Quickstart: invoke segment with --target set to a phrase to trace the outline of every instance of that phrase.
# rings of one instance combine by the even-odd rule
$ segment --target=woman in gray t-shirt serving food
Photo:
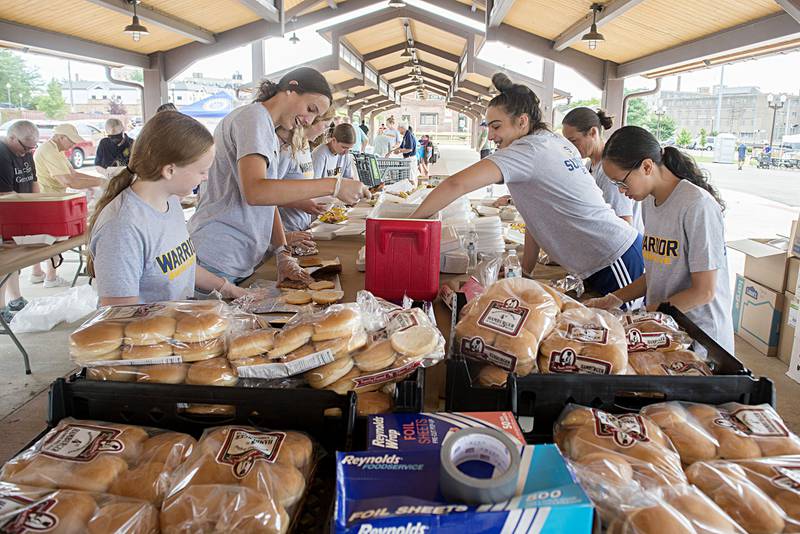
[[[246,291],[196,265],[196,254],[186,226],[180,198],[189,194],[206,178],[215,154],[213,138],[206,128],[196,120],[181,113],[170,111],[157,114],[146,123],[135,143],[127,166],[112,178],[98,203],[90,225],[90,269],[96,278],[100,305],[125,305],[192,298],[196,288],[205,291],[219,290],[225,297],[236,298],[245,295]],[[177,139],[181,142],[164,142]]]
[[[492,80],[499,93],[489,104],[486,116],[490,139],[499,147],[495,153],[443,181],[427,198],[412,216],[419,218],[429,217],[461,196],[491,184],[505,182],[516,206],[526,224],[523,270],[531,274],[538,258],[540,246],[547,250],[551,257],[569,272],[581,278],[595,291],[603,295],[624,287],[642,274],[641,237],[635,229],[617,216],[604,200],[592,177],[583,164],[575,147],[564,138],[551,132],[543,122],[538,98],[527,86],[512,83],[504,74],[495,74]]]
[[[628,125],[615,132],[608,140],[603,155],[603,165],[610,179],[631,198],[642,201],[645,233],[643,247],[646,275],[640,277],[631,284],[603,298],[590,301],[586,305],[609,308],[617,307],[623,302],[646,296],[647,308],[653,311],[662,303],[669,303],[683,312],[721,346],[732,353],[734,348],[733,327],[730,314],[731,293],[725,244],[723,213],[724,203],[692,158],[675,147],[662,148],[654,136],[642,128]]]
[[[277,84],[269,81],[262,82],[254,102],[235,109],[220,122],[215,131],[216,155],[210,170],[206,190],[201,194],[196,213],[189,222],[189,229],[197,251],[198,263],[210,271],[236,283],[250,276],[263,259],[271,244],[276,253],[279,280],[292,279],[308,281],[309,277],[289,254],[279,212],[275,207],[330,194],[351,205],[370,193],[359,181],[332,178],[316,180],[280,180],[277,174],[280,142],[275,131],[278,126],[289,130],[310,125],[317,116],[326,112],[332,103],[331,89],[322,74],[308,67],[300,67],[283,76]]]

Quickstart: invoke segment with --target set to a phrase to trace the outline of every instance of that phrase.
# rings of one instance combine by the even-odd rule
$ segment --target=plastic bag
[[[567,274],[564,278],[549,281],[549,284],[563,293],[575,292],[576,298],[580,298],[585,291],[583,281],[579,278],[571,274]]]
[[[624,331],[618,320],[611,314],[603,310],[583,307],[570,309],[559,316],[555,329],[541,342],[538,363],[540,372],[546,373],[627,374],[628,356]]]
[[[96,310],[97,306],[97,294],[94,288],[88,284],[73,287],[52,296],[34,298],[21,310],[15,314],[10,324],[11,329],[18,334],[23,333],[48,331],[61,322],[71,323],[77,321]]]
[[[186,460],[196,445],[195,439],[185,434],[135,426],[68,418],[63,420],[32,447],[4,465],[0,474],[0,480],[16,484],[42,487],[107,493],[144,500],[160,505],[168,489],[169,475]]]
[[[69,534],[79,532],[90,534],[156,534],[159,530],[159,520],[158,509],[151,503],[104,494],[65,490],[51,490],[4,483],[0,483],[0,528],[4,532],[15,533],[44,532],[55,534]]]
[[[576,464],[601,473],[609,486],[623,488],[635,481],[644,489],[686,483],[686,478],[682,469],[680,457],[666,434],[647,416],[636,414],[613,415],[600,410],[569,404],[564,410],[555,426],[554,434],[555,442],[564,454]]]
[[[479,284],[486,288],[496,283],[499,278],[501,268],[503,264],[503,254],[480,254],[480,260],[476,267],[475,277]]]
[[[652,405],[643,409],[643,413],[652,417],[673,439],[685,463],[700,460],[725,459],[735,460],[800,454],[800,439],[788,430],[784,422],[771,406],[765,404],[753,406],[732,403],[716,406],[701,404],[671,402]]]
[[[629,352],[644,351],[664,351],[687,350],[693,342],[692,338],[682,331],[672,317],[660,312],[639,312],[622,314],[620,320],[625,328]]]
[[[539,343],[553,330],[559,310],[556,300],[536,281],[520,278],[503,279],[486,288],[485,292],[465,308],[455,330],[455,341],[461,354],[469,358],[494,365],[509,372],[514,372],[519,376],[524,376],[536,371]]]
[[[636,374],[643,375],[678,376],[713,376],[712,370],[703,358],[694,352],[686,350],[676,350],[668,352],[649,351],[639,352],[629,352],[629,366],[635,370]]]

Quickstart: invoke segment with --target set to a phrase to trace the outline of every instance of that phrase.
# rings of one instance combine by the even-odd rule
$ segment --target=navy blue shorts
[[[613,263],[587,278],[584,282],[588,289],[601,295],[606,295],[630,284],[644,274],[644,263],[642,253],[642,236],[638,235],[636,240],[624,254]]]

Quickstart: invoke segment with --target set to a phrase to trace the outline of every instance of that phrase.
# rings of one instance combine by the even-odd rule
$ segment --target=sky
[[[786,76],[790,72],[796,73],[800,58],[800,51],[790,53],[741,62],[725,66],[724,81],[725,86],[757,85],[764,92],[786,92],[796,94],[800,91],[796,76]],[[378,5],[360,10],[349,16],[335,17],[297,32],[300,42],[294,45],[288,39],[292,32],[291,23],[287,24],[287,37],[268,39],[266,47],[266,72],[273,72],[329,54],[330,44],[316,33],[316,29],[333,24],[342,19],[378,10],[383,6]],[[197,62],[179,77],[189,77],[195,72],[201,72],[208,78],[230,78],[235,71],[242,73],[244,80],[252,80],[252,70],[249,45]],[[478,57],[538,79],[541,79],[542,59],[497,42],[488,42]],[[600,97],[600,91],[571,69],[556,64],[555,87],[573,94],[573,101]],[[43,79],[67,79],[67,61],[59,58],[18,52],[31,65],[38,69]],[[720,66],[681,75],[681,90],[694,91],[700,87],[707,87],[720,83]],[[105,67],[71,60],[73,78],[77,73],[83,80],[105,80]],[[445,12],[433,4],[420,0],[409,1],[433,12],[447,13],[448,17],[471,27],[481,27],[473,21]],[[654,81],[634,76],[626,81],[626,88],[648,88],[654,86]],[[678,75],[663,78],[662,90],[676,90]]]

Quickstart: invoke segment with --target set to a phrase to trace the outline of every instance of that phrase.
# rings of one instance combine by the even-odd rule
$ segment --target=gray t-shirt
[[[255,154],[263,156],[267,161],[267,179],[277,179],[279,142],[273,121],[265,107],[258,102],[236,108],[217,125],[214,135],[216,155],[210,170],[206,188],[199,200],[196,213],[189,221],[189,228],[200,263],[219,271],[236,277],[248,277],[262,260],[270,244],[275,210],[275,206],[252,206],[246,201],[238,171],[237,161],[248,155]]]
[[[621,257],[633,244],[638,234],[635,229],[619,218],[603,199],[601,192],[581,160],[576,148],[561,136],[543,130],[514,141],[510,146],[498,150],[487,158],[498,166],[516,206],[526,223],[527,229],[539,245],[550,254],[551,258],[571,273],[581,278],[586,278],[608,266]]]
[[[734,343],[731,310],[732,300],[725,244],[723,215],[720,207],[708,192],[685,180],[681,180],[667,199],[658,207],[651,195],[642,202],[645,227],[645,235],[643,241],[643,255],[646,271],[648,304],[667,302],[671,296],[691,286],[691,273],[717,270],[715,298],[708,304],[694,309],[686,314],[691,320],[724,348],[733,353]]]
[[[313,179],[314,175],[311,152],[308,148],[294,153],[288,145],[283,145],[281,149],[279,157],[280,161],[279,166],[279,178],[284,179]],[[284,228],[288,232],[307,230],[313,221],[314,216],[302,210],[295,208],[280,207],[279,209]]]
[[[392,142],[393,142],[391,138],[384,134],[379,134],[375,136],[374,143],[374,155],[378,157],[387,157],[391,148]]]
[[[333,154],[326,144],[318,145],[313,151],[312,156],[314,177],[319,178],[338,177],[349,178],[353,178],[352,167],[350,161],[351,159],[349,153],[341,155]]]
[[[628,197],[621,193],[618,186],[614,185],[604,171],[601,161],[593,169],[590,162],[587,168],[594,178],[596,183],[601,190],[604,199],[619,217],[632,217],[632,225],[639,233],[643,233],[644,229],[641,214],[641,207],[640,203]]]
[[[195,250],[187,230],[183,212],[179,199],[174,196],[169,198],[167,211],[162,213],[156,210],[139,197],[131,188],[126,188],[103,209],[91,233],[89,248],[93,257],[98,293],[100,297],[125,297],[138,296],[140,303],[186,299],[194,296],[196,261]]]

